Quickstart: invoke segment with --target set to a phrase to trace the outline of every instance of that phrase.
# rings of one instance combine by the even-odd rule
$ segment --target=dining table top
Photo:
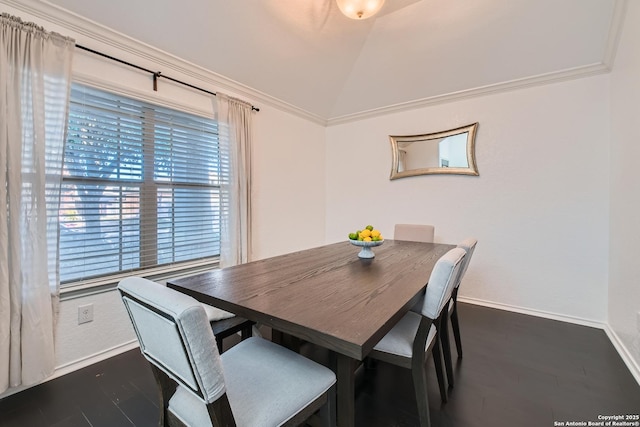
[[[208,271],[191,276],[167,281],[168,286],[206,303],[355,359],[362,360],[380,340],[415,303],[426,286],[432,270],[437,260],[456,245],[387,240],[382,245],[373,248],[376,257],[369,259],[358,258],[359,248],[345,241],[308,249],[225,268]]]

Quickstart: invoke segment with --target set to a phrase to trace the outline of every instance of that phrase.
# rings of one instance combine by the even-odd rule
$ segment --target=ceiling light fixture
[[[339,8],[343,14],[349,18],[357,20],[366,19],[376,14],[382,7],[385,1],[386,0],[336,0]]]

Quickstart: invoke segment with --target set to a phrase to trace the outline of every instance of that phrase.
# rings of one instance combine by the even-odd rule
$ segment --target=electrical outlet
[[[86,305],[78,306],[78,324],[81,324],[93,321],[93,304],[88,304]]]

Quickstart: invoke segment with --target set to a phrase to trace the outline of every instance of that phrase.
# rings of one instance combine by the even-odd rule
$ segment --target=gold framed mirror
[[[479,123],[476,123],[454,129],[429,134],[401,136],[389,136],[392,148],[392,164],[390,180],[406,177],[433,174],[444,174],[479,175],[475,158],[475,137]]]

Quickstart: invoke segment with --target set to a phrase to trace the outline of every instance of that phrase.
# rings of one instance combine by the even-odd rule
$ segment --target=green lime
[[[357,240],[358,236],[358,234],[356,233],[349,233],[348,237],[349,237],[350,240]]]
[[[371,231],[375,228],[371,225],[367,225],[365,228],[370,231]]]

